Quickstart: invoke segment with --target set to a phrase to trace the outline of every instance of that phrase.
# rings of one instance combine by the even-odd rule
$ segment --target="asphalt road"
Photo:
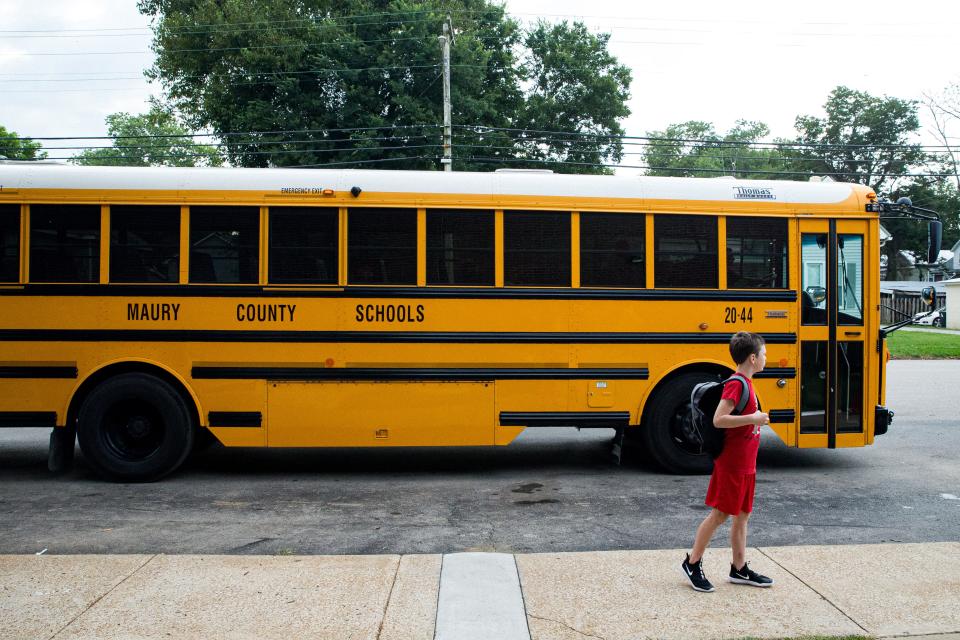
[[[702,504],[708,478],[667,476],[634,459],[614,467],[609,456],[610,430],[529,429],[511,447],[493,449],[381,450],[229,450],[218,447],[196,456],[173,476],[156,484],[114,485],[95,478],[79,454],[74,471],[56,478],[45,471],[48,430],[0,429],[0,553],[118,553],[311,554],[434,553],[463,551],[542,552],[686,547],[706,509]],[[829,451],[788,449],[771,434],[765,434],[759,455],[757,500],[748,541],[751,545],[839,544],[960,540],[960,361],[892,361],[888,369],[889,405],[898,412],[893,428],[872,447]]]

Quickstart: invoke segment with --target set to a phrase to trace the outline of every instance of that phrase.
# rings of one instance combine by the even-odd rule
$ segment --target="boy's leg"
[[[702,521],[697,530],[693,547],[689,555],[689,561],[694,564],[700,561],[705,551],[717,528],[725,522],[729,516],[715,508],[713,508],[708,516]]]
[[[751,512],[742,512],[733,518],[730,534],[733,566],[738,569],[742,568],[746,562],[745,558],[748,520],[750,519]]]

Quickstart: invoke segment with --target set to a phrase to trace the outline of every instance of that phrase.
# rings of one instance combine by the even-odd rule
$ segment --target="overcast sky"
[[[583,0],[508,0],[507,10],[522,21],[576,19],[611,35],[610,50],[633,71],[631,116],[624,122],[628,135],[642,135],[672,123],[693,119],[712,121],[723,132],[739,118],[766,121],[775,136],[793,136],[793,119],[799,114],[820,114],[829,90],[841,84],[875,94],[917,99],[960,81],[960,1],[926,0],[910,3],[881,0],[806,0],[794,3],[675,0],[666,3],[609,1],[591,4],[587,15]],[[149,95],[160,92],[143,78],[142,71],[151,64],[149,21],[136,11],[136,0],[0,0],[0,125],[26,136],[105,135],[104,116],[117,111],[145,112]]]

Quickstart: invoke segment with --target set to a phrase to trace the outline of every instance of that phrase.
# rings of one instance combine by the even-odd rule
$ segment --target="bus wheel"
[[[718,376],[705,373],[686,373],[670,381],[651,399],[652,405],[646,417],[646,422],[642,431],[643,440],[649,456],[669,473],[684,474],[703,474],[710,473],[712,469],[712,460],[708,454],[697,453],[697,446],[692,437],[693,429],[689,416],[690,395],[694,386],[703,382],[721,380]]]
[[[78,415],[78,440],[83,454],[97,472],[111,480],[125,482],[147,482],[157,480],[173,471],[184,461],[192,447],[194,432],[189,408],[177,390],[164,380],[144,373],[128,373],[111,378],[97,386],[84,401]]]

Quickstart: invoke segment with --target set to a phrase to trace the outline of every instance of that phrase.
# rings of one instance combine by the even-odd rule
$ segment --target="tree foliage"
[[[769,128],[762,122],[740,120],[725,134],[718,134],[711,123],[700,121],[690,121],[668,126],[665,130],[648,132],[649,141],[644,150],[644,159],[649,168],[647,174],[657,176],[710,177],[726,175],[744,178],[791,178],[788,174],[781,175],[774,172],[785,171],[780,151],[777,147],[757,146],[752,143],[765,138],[769,135]]]
[[[629,75],[606,51],[606,37],[592,35],[581,26],[536,27],[527,35],[500,5],[486,0],[350,0],[139,0],[139,10],[153,18],[155,62],[148,75],[162,81],[170,101],[194,128],[210,129],[224,139],[229,162],[242,166],[311,166],[336,162],[402,168],[438,168],[443,118],[439,36],[449,15],[453,20],[454,38],[451,50],[451,95],[458,169],[493,168],[472,158],[557,160],[618,157],[619,142],[607,140],[581,151],[568,144],[537,146],[513,132],[535,122],[549,128],[611,135],[621,133],[617,120],[625,115]],[[545,84],[568,81],[567,91],[550,101],[540,99]],[[595,95],[598,99],[580,102],[576,99]],[[579,73],[569,65],[578,58]]]
[[[109,148],[88,149],[79,154],[73,161],[80,165],[141,166],[175,166],[179,167],[202,166],[221,166],[222,160],[216,148],[212,146],[196,144],[186,128],[180,125],[173,114],[155,103],[147,114],[135,115],[121,111],[107,116],[108,135],[113,139],[113,146]]]
[[[21,138],[16,131],[9,131],[4,127],[0,125],[0,156],[4,157],[11,160],[36,160],[45,158],[48,154],[41,150],[42,144],[27,138]]]
[[[795,124],[798,134],[796,142],[811,145],[798,151],[807,160],[802,165],[813,174],[831,174],[835,179],[868,185],[879,193],[887,193],[906,181],[896,175],[907,173],[929,160],[921,146],[914,141],[920,126],[916,101],[874,96],[867,93],[840,86],[831,92],[824,106],[826,118],[807,115],[798,117]]]

